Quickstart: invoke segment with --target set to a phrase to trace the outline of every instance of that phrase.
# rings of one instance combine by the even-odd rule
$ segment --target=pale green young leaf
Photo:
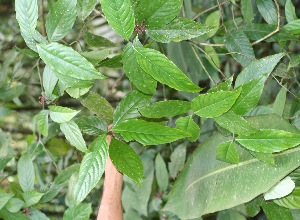
[[[54,73],[60,81],[61,81],[68,87],[85,87],[83,88],[89,87],[93,84],[93,80],[107,78],[96,70],[93,65],[89,62],[77,52],[71,48],[57,43],[51,43],[47,45],[41,44],[37,45],[39,55],[47,65],[49,65],[54,71]]]
[[[65,91],[73,98],[77,99],[89,92],[89,91],[91,87],[86,87],[88,88],[66,88]]]
[[[58,79],[54,73],[50,66],[46,65],[43,72],[43,78],[42,76],[43,82],[43,86],[45,94],[48,99],[52,100],[52,97],[57,97],[53,95],[53,93],[54,89],[58,81]]]
[[[252,1],[248,0],[241,0],[241,11],[245,21],[246,21],[247,25],[248,24],[252,23],[254,13],[253,12]]]
[[[82,220],[89,219],[92,212],[92,210],[91,203],[82,203],[77,206],[69,207],[65,212],[63,216],[63,220]]]
[[[286,97],[287,91],[286,86],[283,86],[280,90],[276,97],[276,98],[273,105],[273,113],[278,114],[280,116],[282,116],[283,115],[284,109],[286,105]]]
[[[261,129],[258,133],[252,134],[248,136],[244,135],[241,135],[236,138],[237,142],[238,142],[246,148],[253,151],[265,153],[270,153],[279,152],[295,147],[300,144],[300,134],[296,134],[289,132],[281,130],[269,129]]]
[[[128,40],[133,32],[135,23],[134,14],[130,0],[102,0],[100,1],[102,8],[102,10],[107,20],[110,25],[116,32],[118,34],[125,39]]]
[[[107,123],[103,120],[96,116],[87,116],[89,117],[85,117],[77,119],[75,121],[78,126],[83,133],[90,135],[94,135],[98,136],[104,134],[108,132],[108,127]]]
[[[235,164],[239,163],[239,156],[237,151],[234,145],[236,144],[232,141],[226,141],[228,142],[224,142],[218,145],[216,152],[216,157],[217,159],[228,163]]]
[[[273,202],[264,202],[261,204],[263,211],[266,216],[268,220],[277,220],[281,219],[290,220],[294,220],[293,216],[292,215],[291,210],[283,207],[279,206],[272,201]]]
[[[164,192],[167,190],[169,182],[169,177],[166,165],[161,155],[159,154],[158,153],[155,159],[155,174],[158,186],[161,191]]]
[[[85,155],[81,163],[79,172],[78,179],[74,188],[73,194],[75,201],[77,205],[82,202],[91,191],[94,188],[101,178],[104,172],[105,167],[108,154],[108,145],[106,139],[106,135],[102,135],[95,139],[92,143],[90,147],[90,152]]]
[[[2,192],[0,194],[0,210],[3,208],[14,195],[12,194],[10,194]]]
[[[113,118],[113,108],[107,100],[98,94],[94,92],[89,92],[89,93],[82,97],[80,100],[82,104],[82,105],[89,109],[90,111],[96,114],[102,119],[106,121],[111,121]]]
[[[29,207],[38,203],[42,197],[43,195],[43,193],[38,192],[34,190],[30,190],[32,191],[27,191],[23,192],[23,194],[22,195],[25,203],[25,207]]]
[[[146,94],[154,94],[156,91],[157,83],[155,79],[150,75],[145,72],[139,65],[136,58],[133,47],[142,47],[142,45],[136,40],[135,39],[134,44],[130,43],[127,44],[123,51],[122,59],[125,72],[126,75],[135,86],[137,89]]]
[[[28,47],[34,51],[37,52],[37,50],[36,43],[34,39],[38,16],[38,9],[37,0],[16,0],[15,2],[16,18],[19,24],[22,37],[23,37]]]
[[[184,167],[184,165],[186,157],[186,145],[184,144],[179,144],[171,154],[170,158],[170,162],[168,163],[168,167],[170,175],[171,178],[175,179],[177,175]]]
[[[114,126],[116,126],[120,123],[128,119],[140,117],[140,114],[138,111],[139,108],[141,108],[149,103],[151,99],[151,95],[146,95],[136,90],[134,90],[126,95],[121,101],[114,112],[113,121]]]
[[[177,100],[171,100],[167,101],[162,101],[153,103],[147,106],[145,106],[139,109],[139,111],[144,117],[151,118],[152,118],[173,117],[187,112],[191,109],[190,104],[190,102]]]
[[[87,148],[81,132],[80,131],[79,127],[77,125],[74,121],[71,121],[63,123],[60,124],[60,128],[63,133],[72,146],[76,147],[79,151],[86,152],[87,152]]]
[[[300,19],[299,19],[292,21],[284,26],[283,29],[292,34],[296,35],[300,34]]]
[[[100,50],[96,50],[80,52],[80,54],[90,62],[95,65],[99,63],[105,59],[111,54],[112,54],[112,50],[110,49],[104,49]]]
[[[283,53],[278,53],[280,54],[271,55],[256,61],[254,61],[247,66],[238,76],[235,82],[235,87],[241,86],[240,85],[248,82],[253,79],[260,77],[267,74],[267,76],[270,74],[281,59],[285,54]]]
[[[31,220],[50,220],[44,213],[40,211],[36,208],[32,206],[32,207],[29,208],[30,216],[31,216]]]
[[[210,118],[214,118],[219,116],[223,114],[229,110],[233,105],[239,96],[242,91],[240,87],[239,89],[232,91],[219,91],[212,93],[201,94],[193,100],[191,105],[192,109],[196,115],[203,117]]]
[[[153,0],[150,5],[148,1],[140,1],[135,4],[133,4],[134,8],[134,12],[136,19],[136,24],[140,24],[144,21],[147,27],[162,27],[162,26],[167,24],[173,20],[179,13],[182,5],[183,0]]]
[[[87,31],[86,31],[83,36],[83,39],[85,43],[91,47],[103,48],[110,47],[116,47],[116,45],[107,39],[101,36],[93,34]]]
[[[118,170],[120,172],[124,174],[133,180],[134,180],[141,188],[144,175],[144,168],[141,160],[134,150],[133,151],[132,147],[126,144],[125,143],[113,138],[109,147],[109,155],[113,163]]]
[[[208,26],[195,21],[184,18],[177,18],[172,21],[166,25],[162,27],[151,27],[147,28],[146,32],[149,37],[158,42],[164,43],[168,43],[172,41],[178,42],[184,40],[186,40],[201,36],[202,35],[209,32],[212,29],[208,27]]]
[[[63,123],[71,121],[80,111],[77,111],[66,107],[58,106],[48,106],[48,107],[50,111],[50,116],[51,120],[52,120],[57,123]]]
[[[94,9],[97,4],[98,1],[96,0],[77,0],[77,13],[79,18],[83,21],[89,16]]]
[[[0,171],[2,171],[8,163],[13,157],[14,156],[3,156],[5,157],[0,157]]]
[[[46,18],[46,24],[45,22],[46,30],[49,41],[56,41],[60,40],[66,36],[72,28],[75,22],[76,18],[76,8],[77,0],[59,0],[52,4],[52,5]]]
[[[41,134],[45,136],[48,136],[48,119],[49,111],[47,110],[41,110],[37,116],[37,121],[38,129]]]
[[[288,176],[286,177],[274,186],[268,191],[265,193],[264,194],[264,199],[267,200],[272,200],[281,198],[286,196],[291,193],[294,189],[295,187],[295,182],[291,179],[292,178]]]
[[[215,49],[213,48],[215,47],[210,46],[206,46],[205,45],[204,50],[206,54],[206,57],[210,63],[215,68],[220,69],[220,59]]]
[[[139,65],[144,71],[150,75],[156,80],[173,88],[179,91],[194,92],[200,92],[201,88],[194,84],[177,66],[164,55],[156,50],[147,48],[139,47],[134,47],[134,52]]]
[[[288,23],[298,19],[295,11],[295,7],[292,2],[291,0],[287,0],[285,4],[285,16]]]
[[[294,190],[288,195],[282,198],[273,200],[277,205],[287,208],[292,209],[299,209],[300,207],[300,187],[298,186],[296,186]]]
[[[208,39],[215,35],[219,29],[220,25],[220,18],[221,18],[219,10],[213,12],[208,15],[205,21],[205,24],[210,27],[213,28],[211,31],[203,36],[204,39]]]
[[[35,177],[34,167],[31,156],[30,155],[28,152],[25,152],[20,158],[18,162],[18,170],[17,168],[18,173],[18,177],[19,183],[23,191],[29,191],[34,189],[34,185]]]
[[[9,212],[14,213],[19,212],[24,204],[24,202],[18,198],[12,198],[6,203],[5,207]],[[1,195],[0,197],[2,198]]]
[[[268,24],[277,24],[277,11],[274,2],[271,0],[256,0],[256,2],[258,10],[264,19]]]
[[[255,61],[255,55],[251,44],[249,40],[246,35],[242,31],[238,30],[234,30],[227,33],[225,39],[225,46],[227,49],[232,55],[232,57],[244,67],[248,66],[252,61]]]
[[[199,137],[200,135],[200,130],[199,126],[195,123],[192,117],[193,116],[185,116],[187,117],[182,117],[178,118],[175,122],[177,128],[186,132],[190,134],[191,137],[186,138],[194,143]]]
[[[160,144],[169,143],[182,138],[189,137],[189,134],[181,130],[165,126],[157,123],[151,122],[135,119],[130,119],[126,121],[119,124],[113,128],[113,132],[121,134],[126,141],[130,141],[134,140],[144,145],[155,145]]]

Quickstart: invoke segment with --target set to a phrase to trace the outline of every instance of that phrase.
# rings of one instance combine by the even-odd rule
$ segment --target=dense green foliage
[[[291,220],[300,218],[300,97],[299,86],[300,46],[299,42],[300,26],[300,0],[99,0],[16,0],[14,4],[9,1],[0,1],[0,166],[0,219],[95,219],[100,199],[106,160],[109,155],[118,170],[124,174],[124,184],[122,199],[125,220],[154,219],[210,219],[227,220],[248,219]],[[107,135],[112,137],[111,143],[107,143]]]

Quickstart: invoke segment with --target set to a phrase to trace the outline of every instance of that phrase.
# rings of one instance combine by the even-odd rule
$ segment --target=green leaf
[[[159,154],[157,154],[155,161],[155,174],[158,186],[161,191],[164,192],[167,190],[169,182],[168,172],[166,166],[166,165],[161,155]]]
[[[283,116],[284,109],[285,107],[286,99],[286,95],[287,91],[286,86],[283,86],[276,97],[275,101],[274,102],[273,108],[273,112],[279,115],[279,116]]]
[[[120,123],[128,119],[140,117],[140,113],[138,111],[138,109],[146,105],[150,102],[151,98],[151,96],[150,95],[146,95],[136,90],[133,91],[129,93],[124,97],[116,108],[115,113],[114,111],[113,122],[114,126],[116,126]]]
[[[292,178],[288,176],[286,177],[274,186],[267,192],[264,195],[264,199],[267,200],[271,200],[278,199],[284,197],[288,195],[293,191],[295,187],[295,182],[291,179]]]
[[[136,19],[136,24],[140,24],[144,21],[147,27],[161,27],[166,24],[170,22],[179,14],[181,6],[182,6],[182,0],[153,0],[150,5],[148,1],[139,1],[135,6],[133,3],[134,8],[134,12]]]
[[[31,191],[26,191],[23,193],[23,197],[25,202],[25,207],[29,207],[38,203],[42,197],[43,195],[44,194],[33,190]]]
[[[9,162],[13,157],[14,156],[6,156],[4,157],[0,157],[0,171],[2,171]]]
[[[1,192],[0,195],[0,210],[3,208],[14,195]]]
[[[264,202],[262,205],[263,210],[268,220],[275,220],[282,219],[289,220],[293,220],[292,213],[291,215],[291,210],[287,209],[288,208],[281,207],[277,205],[273,202],[267,202],[269,203]]]
[[[34,39],[36,28],[38,16],[38,8],[37,1],[35,0],[16,0],[15,2],[16,18],[19,24],[21,32],[21,34],[25,41],[28,47],[34,51],[37,52],[36,43]]]
[[[252,61],[255,61],[255,55],[252,47],[249,40],[245,34],[241,31],[239,30],[235,30],[227,33],[225,39],[225,46],[232,55],[235,60],[240,63],[244,67],[248,66]]]
[[[113,138],[110,145],[109,150],[109,155],[113,163],[118,170],[133,180],[134,180],[141,188],[143,179],[144,173],[144,168],[141,160],[134,150],[128,145],[118,140]]]
[[[77,52],[71,48],[57,43],[51,43],[47,45],[37,44],[38,52],[43,61],[53,69],[55,74],[59,80],[63,82],[67,87],[85,87],[83,88],[89,87],[93,85],[93,80],[107,78],[97,71],[90,62],[89,62]]]
[[[130,37],[134,29],[134,14],[130,0],[102,0],[100,1],[102,8],[102,10],[109,24],[116,32],[116,33],[127,40],[129,40]]]
[[[218,55],[214,48],[215,47],[209,46],[205,46],[204,49],[206,53],[206,57],[210,63],[215,68],[216,68],[220,69],[221,63],[220,65],[220,60]]]
[[[220,91],[220,90],[224,91],[228,91],[232,88],[231,87],[233,81],[233,77],[231,77],[225,81],[220,83],[214,87],[210,88],[208,91],[208,93]]]
[[[183,131],[165,126],[152,122],[147,122],[142,120],[134,119],[130,119],[126,121],[119,124],[113,128],[113,132],[121,134],[124,139],[128,142],[129,141],[135,140],[140,143],[144,145],[154,145],[168,143],[172,142],[179,139],[184,138],[189,136],[189,134]]]
[[[91,87],[86,87],[88,88],[66,88],[65,91],[73,98],[77,99],[89,92],[89,91]]]
[[[273,1],[271,0],[256,0],[256,2],[258,10],[264,19],[268,24],[277,24],[277,11]]]
[[[239,163],[239,156],[237,151],[234,145],[236,144],[232,141],[227,141],[229,142],[224,142],[218,145],[216,153],[216,157],[217,159],[228,163],[235,164]]]
[[[18,85],[20,86],[10,87],[4,87],[0,88],[0,100],[5,101],[9,101],[14,99],[15,98],[20,96],[24,91],[26,87],[25,85]]]
[[[73,110],[69,108],[60,106],[48,106],[48,107],[50,111],[50,117],[54,122],[59,123],[63,123],[71,121],[80,111]]]
[[[21,200],[17,198],[12,198],[6,203],[5,207],[8,211],[12,213],[16,213],[19,212],[24,204],[25,203]]]
[[[75,187],[73,194],[75,199],[75,203],[77,204],[81,203],[96,185],[99,181],[103,174],[106,163],[106,161],[108,154],[108,145],[106,139],[106,135],[101,135],[91,143],[90,152],[85,155],[82,160],[79,172],[78,180]]]
[[[89,109],[90,111],[96,114],[102,119],[106,121],[112,121],[113,117],[113,108],[107,100],[98,94],[93,92],[89,92],[89,93],[82,97],[80,100],[82,104],[82,105]]]
[[[29,191],[34,189],[34,186],[35,176],[33,163],[30,154],[27,152],[21,156],[18,162],[18,179],[21,187],[23,191]]]
[[[75,22],[76,18],[76,8],[77,0],[58,0],[57,2],[53,3],[46,18],[46,30],[49,41],[56,41],[60,40],[66,36],[69,33],[73,26]]]
[[[177,41],[188,40],[197,37],[209,32],[212,29],[208,27],[208,26],[195,21],[184,18],[177,18],[172,21],[166,25],[162,27],[152,27],[147,28],[146,32],[149,37],[158,42],[164,43],[168,43],[172,41],[179,42]]]
[[[90,135],[94,135],[98,136],[104,134],[106,134],[108,131],[108,127],[107,123],[98,117],[96,116],[88,116],[90,117],[85,117],[74,120],[82,132],[87,134]]]
[[[37,118],[37,123],[39,132],[44,136],[48,136],[48,117],[49,111],[47,110],[41,110],[38,115]]]
[[[62,156],[66,155],[71,148],[72,148],[65,140],[59,139],[55,137],[53,138],[52,138],[48,141],[47,141],[46,145],[45,145],[48,151],[53,154],[58,156]]]
[[[82,203],[77,206],[69,207],[65,212],[63,218],[63,220],[80,220],[89,219],[92,212],[92,210],[91,203]]]
[[[288,22],[288,23],[298,19],[295,11],[295,7],[292,2],[291,0],[287,0],[285,4],[285,15],[286,19]]]
[[[98,1],[96,0],[77,0],[77,13],[79,18],[83,21],[89,16],[94,9],[97,4]]]
[[[116,45],[107,39],[101,36],[93,34],[87,31],[86,31],[83,36],[83,39],[85,43],[91,47],[103,48],[108,47],[116,47]],[[80,0],[83,1],[85,0]]]
[[[152,118],[173,117],[187,112],[190,110],[190,103],[186,101],[174,100],[170,100],[168,101],[164,101],[156,102],[147,106],[140,108],[139,111],[144,117],[151,118]]]
[[[194,142],[199,138],[200,134],[200,130],[199,126],[195,123],[192,117],[193,116],[185,116],[187,117],[182,117],[178,118],[175,122],[177,128],[186,132],[190,134],[191,137],[188,137],[188,141],[189,140],[193,142]]]
[[[216,159],[216,147],[220,144],[230,139],[218,134],[217,134],[197,148],[186,164],[184,169],[174,185],[164,210],[169,211],[175,214],[181,219],[192,219],[209,213],[213,213],[217,211],[231,208],[249,201],[261,194],[269,190],[276,183],[293,170],[299,166],[300,147],[278,154],[274,155],[276,162],[281,166],[273,167],[254,158],[246,151],[242,148],[237,148],[240,159],[239,165],[225,163]],[[205,164],[205,166],[199,166],[199,164]]]
[[[116,68],[122,68],[123,66],[122,59],[122,55],[117,55],[111,58],[108,58],[100,62],[97,66],[97,67],[101,67]]]
[[[283,29],[292,34],[298,35],[299,33],[300,35],[300,19],[298,19],[293,21],[292,21],[284,26]]]
[[[74,121],[70,121],[68,122],[62,123],[60,124],[60,128],[63,133],[68,141],[69,141],[71,145],[75,147],[79,150],[83,152],[87,152],[87,150],[85,142],[79,128],[75,122]]]
[[[221,16],[219,10],[213,12],[208,15],[205,21],[205,24],[210,27],[213,27],[213,29],[208,33],[203,36],[204,39],[208,39],[215,35],[219,29],[220,25],[220,20]]]
[[[230,209],[228,210],[223,210],[217,213],[217,217],[216,220],[247,220],[247,218],[243,215],[245,214],[241,212],[243,211],[239,211],[237,207],[237,210]]]
[[[34,207],[30,207],[29,210],[31,218],[31,220],[50,220],[45,214]]]
[[[24,215],[26,214],[21,212],[13,213],[12,213],[5,209],[1,209],[3,210],[0,210],[0,217],[3,217],[3,219],[8,220],[29,220],[28,216]]]
[[[153,49],[138,47],[134,47],[134,52],[137,60],[140,66],[144,71],[150,75],[156,80],[173,88],[180,91],[195,92],[200,92],[201,88],[194,84],[179,68],[164,55],[157,51]]]
[[[57,85],[58,79],[54,73],[50,66],[46,65],[43,72],[43,86],[46,97],[51,99],[54,90],[56,85]]]
[[[30,49],[24,48],[24,49],[16,47],[17,51],[18,51],[23,54],[34,57],[39,57],[38,53],[37,53],[34,51]]]
[[[294,190],[288,196],[278,199],[273,200],[276,204],[282,207],[288,208],[291,209],[299,209],[300,207],[300,187],[298,186],[296,186]]]
[[[175,179],[179,171],[180,172],[184,167],[184,165],[186,157],[186,145],[182,144],[180,145],[178,145],[172,153],[170,157],[170,161],[168,164],[169,171],[171,178]]]
[[[90,62],[95,65],[99,63],[105,59],[111,54],[112,54],[112,50],[110,49],[104,49],[100,50],[94,50],[90,51],[80,52],[80,54],[84,57]]]
[[[250,217],[255,217],[261,210],[260,206],[263,200],[263,198],[259,197],[256,198],[251,201],[247,203],[245,203],[245,207],[247,215]]]
[[[269,129],[261,129],[259,132],[248,136],[242,135],[241,135],[235,139],[242,145],[248,149],[253,151],[265,153],[281,152],[287,149],[295,147],[300,144],[300,134],[296,134],[281,130]]]
[[[273,154],[269,153],[264,153],[252,151],[249,151],[249,153],[259,160],[268,164],[271,166],[275,166],[276,164],[275,165],[275,160]]]
[[[223,114],[229,110],[233,105],[239,96],[241,92],[241,91],[240,87],[239,89],[232,91],[219,91],[211,93],[208,93],[200,95],[194,99],[193,100],[191,106],[195,114],[202,117],[211,118],[217,117]]]
[[[139,65],[137,61],[135,53],[133,48],[136,47],[141,47],[140,43],[136,40],[134,42],[134,47],[133,44],[132,43],[128,43],[125,48],[124,48],[122,57],[124,69],[126,75],[135,86],[137,89],[144,93],[149,94],[154,94],[156,91],[157,83],[155,79],[150,75],[145,72]]]
[[[241,11],[245,21],[246,21],[247,24],[253,23],[252,22],[254,16],[253,12],[252,1],[246,0],[241,0]]]
[[[285,54],[284,53],[280,53],[278,54],[272,55],[253,62],[248,65],[238,76],[235,82],[235,87],[237,87],[240,85],[250,81],[251,80],[262,76],[267,74],[268,75],[270,74],[281,59]]]

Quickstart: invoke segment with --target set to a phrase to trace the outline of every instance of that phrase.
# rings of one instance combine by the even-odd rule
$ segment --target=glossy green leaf
[[[191,107],[195,114],[202,117],[211,118],[217,117],[223,114],[229,110],[233,105],[239,96],[241,92],[241,88],[237,90],[231,91],[219,91],[212,93],[201,94],[192,101]]]
[[[50,117],[54,122],[59,123],[63,123],[68,122],[74,118],[80,111],[77,111],[66,107],[58,106],[48,106],[48,107],[50,111]]]
[[[158,153],[155,159],[155,174],[158,186],[161,191],[164,192],[167,190],[169,182],[169,177],[166,165],[161,155],[159,154]]]
[[[20,96],[24,91],[26,87],[25,85],[18,85],[20,86],[10,87],[4,87],[0,88],[0,100],[5,101],[9,101],[14,99],[15,98]]]
[[[0,157],[0,171],[2,171],[9,162],[13,157],[14,156],[3,156],[5,157]]]
[[[48,136],[48,119],[49,111],[47,110],[41,110],[37,116],[37,121],[38,129],[41,134],[45,136]]]
[[[205,21],[205,24],[210,27],[213,27],[213,29],[208,33],[203,36],[204,39],[208,39],[215,35],[219,29],[220,25],[220,20],[221,16],[219,10],[213,12],[208,15]]]
[[[144,107],[140,108],[139,111],[144,117],[150,118],[154,118],[171,117],[185,113],[189,111],[191,107],[190,108],[190,103],[186,101],[174,100],[170,100],[168,101],[164,101],[156,102]]]
[[[296,186],[294,190],[288,196],[278,199],[272,200],[278,205],[286,208],[293,209],[299,209],[300,207],[300,187],[298,186]]]
[[[287,149],[295,147],[300,144],[300,134],[296,134],[289,132],[281,130],[269,129],[263,129],[256,133],[248,136],[244,135],[241,135],[235,139],[239,142],[239,143],[248,149],[254,151],[265,153],[281,152]]]
[[[295,148],[291,150],[275,155],[276,161],[281,166],[273,167],[254,158],[246,151],[241,148],[237,148],[240,158],[240,162],[238,166],[225,163],[216,159],[216,147],[220,144],[230,139],[217,134],[201,145],[201,147],[197,148],[186,164],[186,165],[180,176],[175,183],[164,210],[172,212],[182,219],[192,219],[210,213],[230,208],[249,201],[268,190],[281,179],[297,167],[299,166],[300,148]],[[207,164],[202,167],[201,164]]]
[[[228,163],[235,164],[239,163],[239,156],[237,151],[234,145],[236,144],[232,141],[227,141],[229,142],[224,142],[218,145],[216,153],[216,157],[217,159]]]
[[[288,23],[298,19],[296,14],[295,7],[292,2],[291,0],[287,0],[285,4],[285,15],[286,19],[288,22]]]
[[[94,9],[97,4],[98,1],[96,0],[77,0],[77,13],[79,18],[83,21],[89,16]]]
[[[278,206],[278,205],[273,202],[264,202],[262,205],[263,210],[268,220],[275,220],[282,219],[289,220],[293,220],[293,217],[290,210],[286,208]]]
[[[235,82],[235,87],[237,87],[242,84],[246,83],[253,79],[260,77],[267,74],[268,75],[270,74],[281,59],[285,54],[284,53],[280,53],[278,54],[272,55],[253,62],[248,65],[238,76]]]
[[[253,23],[252,22],[254,16],[252,4],[252,1],[246,0],[241,0],[241,11],[245,21],[246,21],[247,24]]]
[[[29,191],[34,189],[35,174],[34,169],[33,163],[30,154],[27,152],[20,157],[20,158],[18,162],[18,177],[19,183],[23,191]]]
[[[71,48],[57,43],[51,43],[47,45],[37,45],[39,54],[43,61],[53,69],[55,74],[59,80],[63,82],[67,87],[85,87],[83,88],[89,87],[94,84],[92,80],[107,78],[97,71],[90,62],[89,62],[77,52]]]
[[[52,5],[46,18],[46,24],[45,22],[46,30],[49,41],[56,41],[60,40],[66,36],[69,33],[73,26],[75,22],[76,18],[76,8],[77,0],[59,0],[52,4]]]
[[[29,207],[38,203],[43,195],[43,193],[38,192],[34,190],[30,191],[25,191],[23,194],[23,198],[25,202],[25,207]]]
[[[138,3],[137,4],[133,4],[134,8],[134,12],[136,19],[136,24],[140,24],[144,21],[147,27],[161,27],[166,24],[172,21],[179,13],[180,9],[182,5],[182,0],[153,0],[150,5],[148,1],[138,1]]]
[[[127,176],[133,180],[140,186],[142,186],[142,184],[144,173],[144,168],[141,160],[134,150],[133,151],[132,147],[126,144],[125,143],[113,138],[111,141],[109,149],[109,154],[110,158],[115,166],[118,170],[119,171]]]
[[[271,0],[256,0],[256,2],[258,10],[264,19],[268,24],[277,24],[277,11],[274,2]]]
[[[288,195],[289,194],[293,191],[295,187],[295,182],[291,179],[292,178],[288,176],[286,177],[274,186],[268,191],[264,194],[264,199],[267,200],[272,200],[281,198]]]
[[[100,1],[102,8],[102,10],[107,20],[110,25],[116,32],[116,33],[127,40],[129,39],[134,29],[135,22],[134,19],[134,14],[130,0],[102,0]]]
[[[63,218],[63,220],[80,220],[89,219],[92,212],[92,210],[91,203],[82,203],[77,206],[69,207],[65,212]]]
[[[134,47],[134,52],[137,60],[140,66],[144,71],[150,75],[156,80],[173,88],[180,91],[195,92],[200,92],[201,88],[194,84],[179,68],[164,55],[157,51],[153,49],[138,47]]]
[[[88,116],[90,117],[85,117],[77,119],[75,121],[78,126],[83,133],[90,135],[94,135],[98,136],[104,134],[108,132],[108,127],[107,123],[98,117],[96,116]]]
[[[4,207],[13,196],[13,194],[10,194],[1,192],[0,195],[0,210]]]
[[[177,175],[184,167],[184,165],[186,157],[186,145],[184,144],[180,144],[182,145],[178,145],[172,153],[170,157],[170,161],[171,160],[168,164],[168,167],[171,178],[175,179]]]
[[[84,106],[90,110],[92,112],[96,114],[102,119],[107,121],[111,121],[113,118],[113,108],[107,100],[98,94],[93,92],[89,92],[89,93],[82,97],[80,100],[83,106]]]
[[[108,47],[115,47],[116,45],[107,39],[101,36],[93,34],[87,31],[86,31],[83,36],[83,39],[85,43],[91,47],[103,48]]]
[[[136,47],[141,47],[141,44],[136,40],[135,39],[134,44],[130,43],[129,42],[125,48],[124,48],[122,57],[124,69],[126,75],[135,86],[137,89],[144,93],[149,94],[154,94],[156,91],[157,83],[155,79],[150,75],[145,72],[139,65],[133,48]]]
[[[286,98],[287,90],[285,86],[283,86],[280,90],[276,97],[275,101],[274,102],[273,108],[273,112],[279,115],[280,116],[284,115],[283,114],[286,102]]]
[[[184,18],[177,18],[172,21],[166,25],[162,27],[149,27],[146,31],[147,35],[154,40],[158,42],[164,43],[168,43],[172,41],[178,42],[179,41],[191,39],[202,35],[209,32],[212,29],[208,27],[208,26],[195,21]]]
[[[243,66],[245,67],[249,65],[252,61],[255,61],[255,55],[251,44],[250,43],[249,39],[247,37],[243,32],[239,30],[234,30],[236,31],[231,31],[226,34],[225,41],[225,46],[230,53],[232,53],[232,57]]]
[[[47,98],[51,100],[53,94],[52,94],[54,90],[56,85],[57,85],[58,79],[54,73],[50,66],[46,65],[43,72],[43,85],[45,94]]]
[[[300,34],[300,19],[296,19],[298,20],[291,21],[291,22],[287,24],[283,27],[284,29],[285,30],[290,33],[293,34],[297,35]]]
[[[36,44],[34,37],[35,35],[38,16],[38,8],[37,1],[35,0],[16,0],[15,2],[16,18],[19,24],[21,32],[21,34],[29,48],[36,52],[37,51]]]
[[[178,118],[175,122],[177,128],[186,132],[190,134],[191,137],[188,137],[188,141],[189,140],[193,142],[194,142],[199,138],[200,134],[200,130],[199,126],[195,123],[192,117],[193,116],[185,116],[187,117],[182,117]]]
[[[96,185],[99,181],[103,174],[106,163],[106,161],[108,154],[108,145],[106,139],[106,135],[102,135],[95,139],[92,143],[90,149],[91,152],[88,153],[84,156],[80,166],[78,180],[76,183],[75,188],[73,193],[76,205],[77,204],[81,203]]]
[[[6,203],[5,207],[9,212],[14,213],[19,212],[24,204],[24,202],[18,198],[12,198]]]
[[[134,140],[144,145],[154,145],[167,143],[172,142],[179,139],[184,138],[189,136],[189,134],[181,130],[165,126],[157,123],[151,122],[135,119],[130,119],[126,121],[119,124],[113,128],[113,132],[121,134],[126,141],[130,141]]]
[[[87,152],[87,150],[85,142],[79,128],[75,122],[74,121],[70,121],[68,122],[62,123],[60,124],[60,128],[63,133],[68,141],[69,141],[71,145],[75,147],[79,150],[83,152]]]

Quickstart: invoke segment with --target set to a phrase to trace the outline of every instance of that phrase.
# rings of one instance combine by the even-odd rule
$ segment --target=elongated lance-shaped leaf
[[[141,43],[136,39],[133,43],[128,43],[125,48],[124,48],[122,57],[124,70],[126,75],[135,86],[137,89],[144,93],[149,94],[154,94],[156,91],[157,83],[155,79],[150,75],[145,72],[139,65],[136,58],[133,47],[142,47]]]
[[[80,111],[77,111],[66,107],[58,106],[49,106],[50,113],[50,117],[54,122],[59,123],[64,123],[69,121],[73,119],[72,118],[76,116]]]
[[[48,136],[48,121],[49,111],[47,110],[41,110],[37,116],[37,121],[38,129],[41,134],[45,136]]]
[[[140,113],[138,112],[138,108],[140,108],[146,105],[150,102],[151,98],[151,95],[146,95],[136,90],[134,90],[126,95],[121,101],[114,112],[113,121],[114,126],[115,126],[124,121],[128,119],[140,117]]]
[[[202,35],[209,32],[211,30],[208,26],[195,21],[184,18],[177,18],[173,20],[173,21],[162,27],[152,27],[147,28],[146,32],[149,37],[156,41],[163,43],[168,43],[172,41],[178,42],[179,41],[191,39]]]
[[[86,19],[94,9],[97,4],[98,1],[96,0],[77,0],[77,12],[78,16],[82,21]]]
[[[271,0],[256,0],[256,2],[258,10],[264,19],[268,24],[277,24],[277,11],[274,2]]]
[[[193,116],[188,116],[184,117],[181,117],[177,119],[175,123],[177,128],[182,130],[190,134],[191,137],[190,137],[187,139],[193,142],[194,142],[199,138],[200,134],[200,130],[199,126],[195,123],[192,117]]]
[[[142,183],[144,175],[144,168],[141,160],[134,150],[128,145],[121,141],[117,140],[113,138],[111,141],[109,148],[109,154],[110,158],[117,169],[124,174],[133,180],[141,187]]]
[[[77,0],[59,0],[53,4],[52,5],[46,18],[46,28],[47,34],[49,41],[56,41],[60,40],[66,36],[72,28],[75,22],[76,18],[76,8]]]
[[[136,140],[138,142],[144,145],[154,145],[168,143],[182,138],[189,137],[189,134],[181,130],[165,126],[157,123],[151,122],[135,119],[130,119],[130,120],[123,122],[119,124],[113,128],[113,132],[120,133],[125,140],[128,141]]]
[[[85,155],[81,163],[78,180],[75,186],[74,192],[75,203],[78,204],[84,200],[85,198],[96,185],[100,179],[103,174],[106,163],[106,161],[108,154],[108,145],[106,139],[106,135],[101,135],[91,143],[90,152]]]
[[[288,23],[298,19],[296,14],[295,7],[292,2],[291,0],[287,0],[285,4],[285,15],[286,19],[288,22]]]
[[[157,102],[139,109],[139,111],[144,117],[153,118],[171,117],[182,114],[187,112],[191,109],[190,104],[190,102],[177,100],[171,100],[167,101],[163,101]]]
[[[252,134],[248,136],[244,135],[239,136],[236,140],[242,145],[248,149],[254,151],[265,153],[281,152],[282,151],[295,147],[300,144],[300,134],[296,134],[281,130],[269,129],[263,129],[258,132],[254,134]]]
[[[8,163],[13,157],[14,156],[6,156],[4,157],[0,157],[0,171],[2,171]]]
[[[131,0],[102,0],[100,1],[102,8],[102,10],[107,20],[110,25],[116,32],[116,33],[127,40],[129,39],[134,29],[135,22],[134,19],[134,14],[131,3]]]
[[[232,141],[227,141],[229,142],[224,142],[218,145],[216,154],[216,158],[219,160],[233,164],[235,164],[239,163],[239,156],[237,151],[234,145],[236,144]]]
[[[30,155],[27,151],[26,153],[22,155],[18,162],[18,177],[19,183],[23,191],[29,191],[34,189],[34,183],[35,177],[34,168],[31,156]]]
[[[85,87],[83,88],[89,87],[93,84],[93,80],[107,78],[96,70],[93,65],[89,62],[77,52],[71,48],[57,43],[51,43],[47,45],[39,44],[38,46],[37,44],[38,52],[43,61],[53,69],[58,79],[62,81],[67,87]]]
[[[48,99],[53,99],[52,97],[56,98],[56,96],[52,94],[54,90],[56,85],[57,85],[58,79],[54,73],[54,72],[50,66],[46,65],[43,72],[43,85],[45,94]]]
[[[140,66],[144,71],[150,75],[156,80],[173,88],[179,91],[194,92],[200,92],[201,88],[194,84],[177,66],[164,55],[157,51],[153,49],[146,48],[134,47],[134,52],[137,60]]]
[[[253,19],[253,13],[254,15],[253,10],[252,1],[245,0],[241,0],[241,12],[247,24],[251,24]]]
[[[169,183],[169,178],[168,173],[165,162],[160,154],[157,154],[156,158],[155,159],[155,174],[158,185],[161,191],[164,192],[166,191]]]
[[[38,16],[38,9],[37,0],[16,0],[15,2],[16,18],[18,21],[20,27],[21,33],[28,47],[34,51],[37,51],[36,43],[34,39],[36,28]]]

